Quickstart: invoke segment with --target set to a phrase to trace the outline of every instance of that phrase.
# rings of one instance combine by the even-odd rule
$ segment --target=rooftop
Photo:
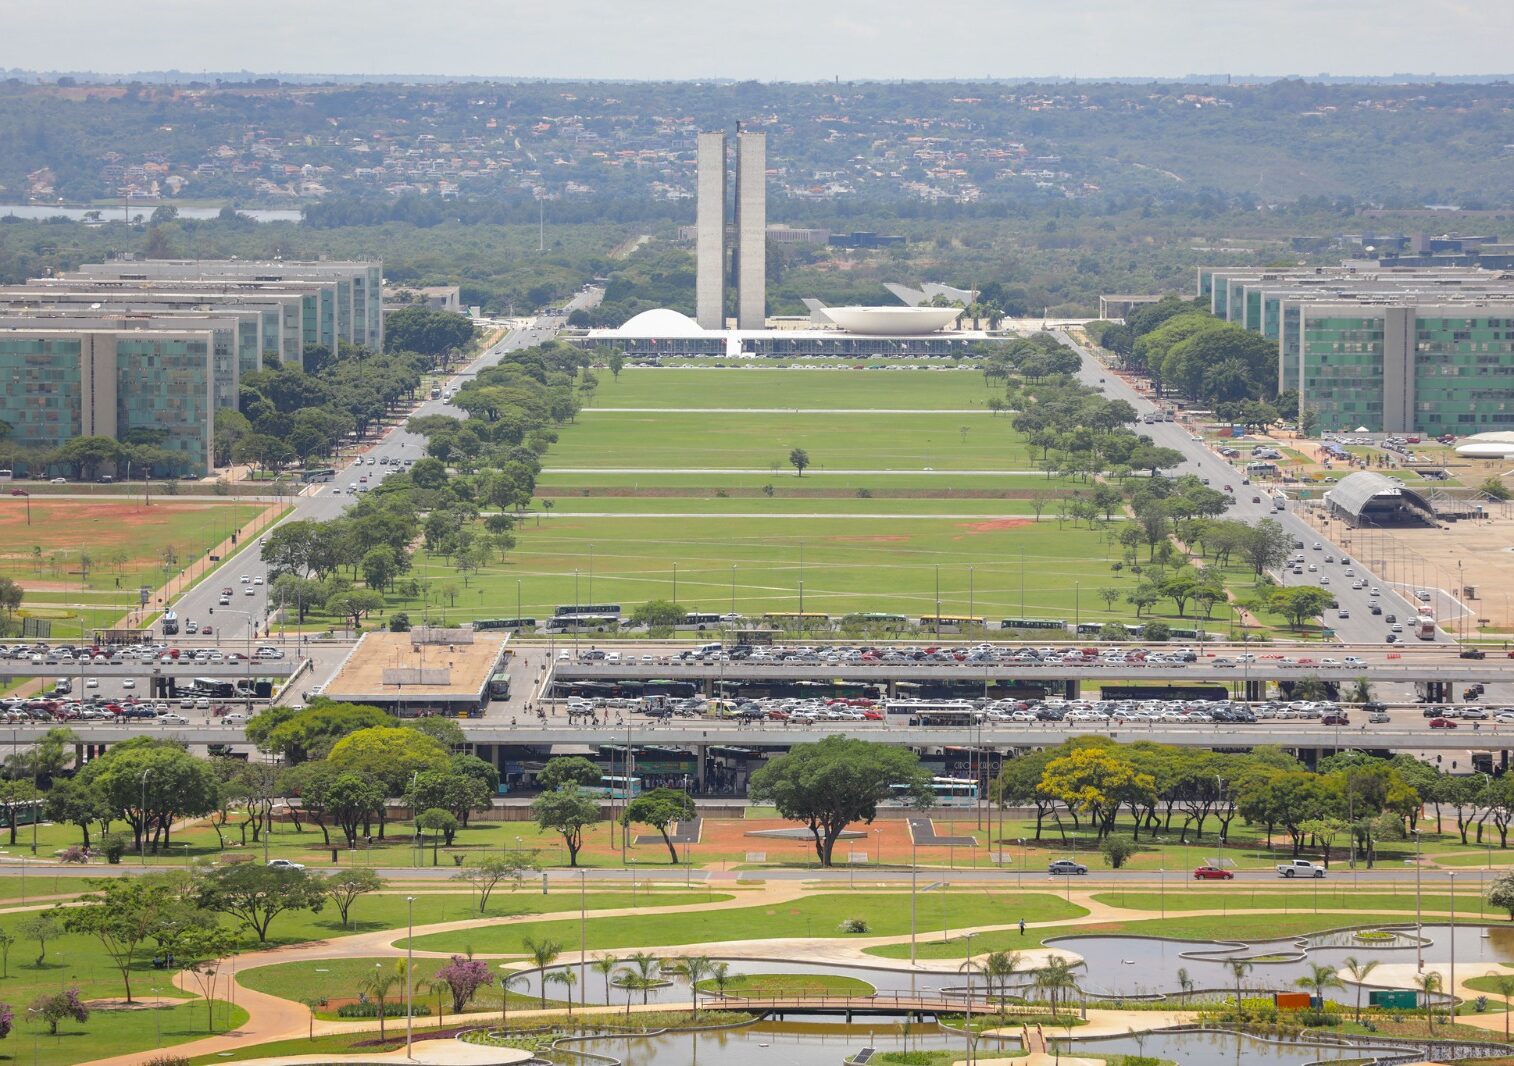
[[[351,651],[332,680],[324,686],[323,696],[341,702],[390,704],[396,702],[455,701],[479,701],[485,694],[490,677],[498,670],[509,634],[466,630],[414,630],[408,633],[367,632]]]

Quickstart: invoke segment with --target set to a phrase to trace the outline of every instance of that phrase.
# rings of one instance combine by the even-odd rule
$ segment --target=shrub
[[[860,499],[869,499],[873,498],[873,494],[871,490],[867,488],[860,488],[856,490],[856,497]]]
[[[347,1004],[339,1007],[336,1013],[339,1018],[378,1018],[378,1005],[373,1002]],[[405,1008],[403,1002],[385,1002],[384,1009],[384,1017],[405,1017]],[[427,1016],[431,1013],[429,1007],[416,1002],[413,1008],[413,1016],[418,1017]]]
[[[170,1054],[162,1054],[145,1061],[144,1066],[190,1066],[190,1061],[187,1057]]]
[[[57,854],[60,862],[68,864],[82,864],[87,863],[88,859],[81,846],[74,845],[69,847]]]
[[[411,628],[411,623],[407,612],[395,612],[388,620],[388,627],[391,632],[408,632]]]
[[[104,853],[109,864],[119,864],[129,845],[128,839],[124,834],[116,833],[106,834],[101,843],[101,849]]]
[[[1100,848],[1102,854],[1112,869],[1120,869],[1130,856],[1136,852],[1137,848],[1133,842],[1123,837],[1112,836],[1105,839]]]
[[[860,934],[868,932],[869,927],[866,920],[858,918],[850,918],[840,922],[839,929],[842,933],[853,934]]]

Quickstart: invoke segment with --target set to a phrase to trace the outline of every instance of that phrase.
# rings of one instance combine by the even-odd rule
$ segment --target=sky
[[[1064,77],[1180,77],[1188,74],[1289,75],[1490,74],[1514,70],[1507,43],[1514,37],[1514,4],[1507,0],[1170,0],[606,0],[101,0],[5,0],[0,68],[123,72],[165,70],[678,80],[718,77],[778,81]]]

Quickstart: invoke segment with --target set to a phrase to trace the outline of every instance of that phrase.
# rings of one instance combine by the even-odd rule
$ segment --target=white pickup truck
[[[1287,878],[1300,877],[1306,877],[1323,878],[1326,874],[1326,868],[1304,859],[1295,859],[1288,863],[1277,864],[1275,868],[1279,876]]]

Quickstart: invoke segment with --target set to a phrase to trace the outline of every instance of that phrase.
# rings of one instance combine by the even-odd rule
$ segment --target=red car
[[[1202,865],[1195,869],[1193,875],[1195,879],[1202,880],[1208,879],[1223,880],[1233,879],[1234,875],[1232,871],[1207,865]]]
[[[1430,728],[1449,729],[1453,729],[1457,728],[1457,723],[1450,719],[1438,717],[1430,720],[1429,724]]]

